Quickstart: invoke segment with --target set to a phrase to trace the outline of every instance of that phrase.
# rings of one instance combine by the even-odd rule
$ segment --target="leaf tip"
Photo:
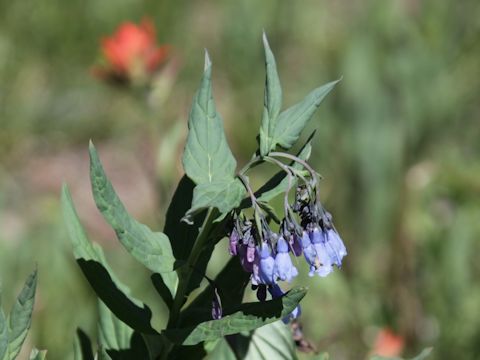
[[[204,51],[205,53],[204,68],[204,72],[208,71],[212,64],[211,61],[207,48],[206,50],[206,47]]]

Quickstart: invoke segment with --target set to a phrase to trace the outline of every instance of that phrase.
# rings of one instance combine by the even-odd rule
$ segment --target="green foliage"
[[[195,188],[191,208],[186,214],[185,219],[190,222],[193,215],[206,208],[215,207],[223,214],[227,213],[238,205],[243,197],[244,188],[234,176],[236,161],[227,143],[221,118],[217,111],[213,97],[211,76],[212,72],[212,64],[206,51],[205,56],[205,67],[199,90],[195,96],[189,118],[188,124],[189,132],[182,160],[186,174],[197,184]]]
[[[265,83],[264,106],[263,113],[259,135],[260,143],[260,153],[263,157],[266,155],[276,146],[274,138],[277,120],[282,104],[282,93],[280,81],[277,71],[276,61],[270,48],[265,32],[263,35],[263,41],[265,52],[265,58],[266,78]]]
[[[274,133],[273,138],[273,143],[280,146],[285,149],[291,148],[299,138],[300,134],[324,99],[340,80],[336,80],[326,84],[315,89],[308,94],[302,101],[280,113]]]
[[[229,315],[222,317],[222,319],[203,322],[189,328],[183,329],[173,329],[164,331],[165,336],[174,343],[185,345],[194,345],[204,341],[209,341],[217,339],[221,337],[245,331],[250,331],[267,324],[271,323],[284,317],[292,312],[306,293],[306,289],[299,288],[291,290],[281,298],[270,300],[265,302],[247,303],[240,305],[238,310]]]
[[[212,65],[208,53],[205,53],[205,67],[199,90],[195,96],[189,118],[188,125],[189,131],[183,157],[183,164],[186,174],[197,184],[205,184],[220,181],[229,182],[234,180],[234,175],[236,162],[228,146],[224,132],[223,123],[221,118],[217,111],[213,97],[212,90]]]
[[[0,307],[0,359],[5,360],[14,360],[19,353],[27,335],[31,325],[31,321],[35,299],[35,295],[37,282],[37,271],[35,270],[27,279],[11,310],[11,311],[7,318]]]
[[[152,314],[150,309],[140,301],[129,295],[130,290],[116,278],[106,261],[101,247],[97,244],[91,243],[88,239],[84,229],[80,222],[72,201],[68,188],[65,184],[62,191],[62,204],[65,221],[73,246],[74,255],[80,267],[86,278],[98,296],[118,318],[134,329],[148,333],[156,333],[150,323]]]
[[[292,339],[290,331],[287,326],[280,321],[266,325],[249,333],[242,333],[219,340],[212,352],[209,354],[208,359],[215,359],[234,360],[238,359],[251,360],[276,359],[287,360],[296,360],[297,358],[295,345]]]
[[[92,142],[89,147],[91,163],[90,172],[93,194],[97,206],[103,215],[105,219],[112,227],[115,231],[119,240],[130,253],[139,261],[152,271],[161,273],[163,280],[173,295],[174,294],[177,279],[173,269],[174,259],[170,243],[166,235],[159,232],[153,232],[145,225],[139,223],[129,215],[115,192],[111,183],[107,178]]]

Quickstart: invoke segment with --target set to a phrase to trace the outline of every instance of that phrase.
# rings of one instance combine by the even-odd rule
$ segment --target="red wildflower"
[[[158,69],[161,64],[165,62],[169,49],[168,45],[157,46],[156,41],[155,29],[153,23],[148,19],[143,19],[140,25],[129,22],[122,23],[113,35],[102,39],[102,52],[106,62],[105,66],[94,69],[94,74],[100,77],[115,80],[130,80],[135,81],[139,80],[144,81],[150,75]]]
[[[377,335],[374,345],[372,353],[376,355],[388,357],[395,357],[400,355],[404,347],[404,340],[402,336],[396,334],[391,330],[387,328],[383,328]]]

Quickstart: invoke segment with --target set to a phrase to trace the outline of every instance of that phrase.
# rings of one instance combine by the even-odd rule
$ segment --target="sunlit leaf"
[[[263,156],[267,155],[275,146],[274,138],[276,122],[281,109],[282,99],[282,91],[274,56],[271,50],[265,32],[263,35],[263,41],[265,52],[265,58],[266,78],[265,83],[264,106],[259,138],[260,142],[260,154]]]
[[[161,273],[165,283],[173,295],[174,294],[177,281],[176,273],[173,270],[175,258],[173,256],[171,246],[168,237],[164,234],[160,232],[154,232],[145,225],[138,222],[129,215],[116,193],[111,183],[107,178],[93,143],[90,143],[89,147],[90,159],[90,173],[93,193],[96,204],[105,219],[115,231],[119,240],[129,253],[148,268],[154,272]]]
[[[194,98],[192,107],[189,118],[188,125],[189,130],[186,144],[182,160],[186,174],[197,184],[202,184],[223,181],[230,181],[233,179],[236,166],[236,162],[226,140],[222,119],[217,112],[212,92],[211,78],[212,68],[208,53],[205,53],[205,67],[204,72],[199,89]]]
[[[299,103],[281,112],[278,118],[274,135],[274,144],[282,147],[288,149],[293,146],[298,139],[301,132],[307,124],[323,100],[340,80],[336,80],[313,90]]]
[[[186,218],[191,219],[193,215],[204,209],[211,207],[217,208],[221,214],[224,214],[239,206],[245,195],[245,188],[239,179],[233,179],[230,181],[220,181],[204,184],[200,184],[195,187],[193,194],[192,208],[186,213]]]
[[[31,319],[34,305],[37,280],[37,271],[35,270],[27,279],[22,290],[17,298],[8,318],[8,334],[9,342],[8,349],[9,359],[12,360],[16,358],[21,349],[23,343],[27,335],[31,325]]]

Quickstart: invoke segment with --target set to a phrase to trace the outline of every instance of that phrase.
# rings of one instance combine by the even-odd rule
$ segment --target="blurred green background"
[[[40,279],[33,324],[26,349],[33,345],[49,350],[49,360],[69,358],[77,325],[95,336],[96,302],[74,261],[59,209],[59,192],[62,181],[67,181],[92,238],[103,245],[116,272],[139,296],[150,300],[160,322],[165,309],[154,296],[147,273],[119,247],[95,208],[89,191],[87,145],[89,138],[94,139],[108,173],[130,212],[157,228],[161,225],[167,201],[181,172],[180,157],[190,102],[201,76],[204,48],[208,48],[214,63],[214,90],[230,144],[242,166],[255,150],[263,100],[264,71],[261,32],[265,28],[276,56],[287,106],[298,101],[312,88],[343,75],[343,81],[325,101],[304,135],[317,127],[311,162],[324,177],[322,185],[324,205],[332,212],[349,252],[342,269],[326,279],[305,277],[298,280],[311,288],[303,304],[305,336],[335,359],[362,359],[369,353],[377,329],[389,327],[406,338],[405,355],[412,355],[427,346],[434,346],[434,359],[480,359],[480,241],[480,3],[476,1],[401,0],[335,1],[220,1],[42,0],[0,0],[0,272],[3,306],[9,308],[28,273],[38,264]],[[91,75],[91,66],[99,60],[99,38],[111,34],[123,20],[139,21],[147,14],[156,25],[159,42],[173,45],[175,64],[164,75],[167,80],[147,110],[145,96],[108,86]],[[156,189],[152,168],[156,145],[160,145],[158,159],[163,191]],[[216,251],[211,273],[229,256],[223,248]],[[269,172],[255,172],[257,185],[267,178]]]

